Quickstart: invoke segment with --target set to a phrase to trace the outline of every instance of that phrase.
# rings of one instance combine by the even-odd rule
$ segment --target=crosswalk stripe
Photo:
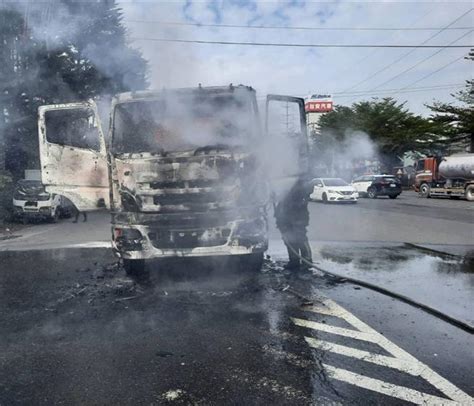
[[[405,360],[372,353],[365,351],[329,342],[308,337],[304,338],[312,348],[328,351],[338,354],[362,360],[368,362],[398,370],[414,376],[417,376],[421,374],[422,370],[418,364],[414,364]]]
[[[296,318],[291,318],[296,325],[312,329],[375,343],[393,356],[393,358],[377,354],[373,354],[360,350],[331,343],[326,349],[331,351],[361,359],[378,364],[397,369],[410,374],[419,376],[425,380],[444,394],[451,399],[462,404],[474,404],[474,399],[441,376],[407,352],[392,342],[342,307],[330,299],[323,297],[316,298],[320,304],[315,306],[304,308],[308,311],[340,318],[352,326],[355,330],[332,326],[317,322]],[[322,346],[317,341],[310,341],[313,345]],[[388,383],[383,382],[384,385],[393,385]],[[410,391],[414,391],[413,390],[405,388]]]
[[[312,321],[296,318],[291,318],[294,323],[299,326],[321,331],[334,334],[365,341],[373,342],[374,338],[372,335],[362,332],[329,325]]]
[[[445,398],[441,398],[437,396],[431,395],[401,386],[396,385],[362,375],[325,364],[323,366],[331,377],[336,380],[342,381],[353,385],[362,388],[413,403],[423,405],[423,404],[436,405],[459,405],[458,401],[453,401]]]

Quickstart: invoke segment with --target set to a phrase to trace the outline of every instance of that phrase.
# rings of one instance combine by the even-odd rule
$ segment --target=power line
[[[388,69],[406,57],[412,54],[417,48],[410,50],[402,55],[394,61],[386,65],[372,74],[366,78],[358,82],[354,85],[349,88],[345,89],[345,91],[351,90],[367,82]],[[425,44],[440,34],[444,31],[448,29],[454,24],[473,10],[473,8],[471,8],[458,17],[446,26],[441,29],[422,42],[418,48],[423,48]]]
[[[453,87],[440,88],[430,89],[412,89],[400,90],[396,92],[376,92],[364,94],[354,95],[345,95],[337,96],[337,98],[353,98],[355,99],[359,97],[379,96],[384,95],[393,95],[410,93],[425,92],[430,91],[430,92],[438,90],[446,90],[458,88],[460,88],[463,86],[455,86]]]
[[[312,44],[290,43],[279,43],[257,42],[224,41],[191,40],[181,39],[159,38],[134,37],[130,40],[143,41],[165,42],[178,43],[210,44],[219,45],[230,45],[253,46],[291,47],[310,48],[432,48],[473,48],[474,44],[454,45],[449,46],[443,45],[432,45],[390,44]]]
[[[258,26],[252,25],[222,24],[185,23],[183,22],[172,22],[157,20],[126,20],[127,22],[140,24],[145,23],[162,25],[177,26],[203,27],[224,28],[243,28],[247,29],[292,30],[305,30],[328,31],[401,31],[399,30],[408,31],[430,31],[439,30],[442,28],[436,27],[422,27],[418,28],[412,27],[325,27],[303,26],[266,26],[262,25]],[[473,29],[474,27],[452,27],[448,30],[462,30]]]
[[[458,88],[465,86],[462,82],[458,84],[450,84],[430,86],[421,87],[417,87],[390,89],[373,92],[368,91],[353,93],[332,93],[332,96],[335,96],[335,98],[351,98],[364,97],[381,94],[388,94],[407,93],[420,92],[442,90],[446,90]],[[265,100],[267,96],[258,96],[257,99],[261,100]],[[301,98],[305,96],[300,95]]]
[[[410,87],[386,89],[378,91],[370,91],[348,92],[336,92],[332,94],[335,96],[357,96],[369,94],[380,93],[385,93],[400,92],[404,90],[417,91],[421,91],[440,90],[450,88],[461,87],[465,85],[462,83],[458,83],[456,84],[450,84],[438,85],[419,87]]]
[[[373,49],[366,54],[366,55],[359,59],[357,61],[341,72],[337,74],[335,74],[330,78],[334,78],[336,76],[341,77],[339,76],[344,75],[349,72],[353,72],[354,69],[353,66],[358,66],[372,56],[381,51],[379,50],[381,49]],[[433,10],[432,9],[415,20],[414,22],[409,25],[409,29],[415,26],[433,12]],[[394,33],[388,38],[391,40],[396,38],[401,34],[399,33]]]
[[[441,52],[445,50],[445,48],[442,48],[422,60],[418,62],[389,79],[378,85],[372,89],[370,90],[375,90],[396,79],[415,68],[428,60],[432,58]],[[449,43],[447,46],[449,46],[453,44],[468,35],[474,32],[474,30],[471,30],[466,33],[460,37]]]
[[[426,79],[455,63],[460,60],[465,58],[465,55],[462,55],[462,56],[455,59],[451,61],[434,71],[433,71],[419,79],[413,82],[405,88],[407,88]]]

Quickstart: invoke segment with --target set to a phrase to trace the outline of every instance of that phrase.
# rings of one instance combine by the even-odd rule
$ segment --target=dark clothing
[[[299,180],[285,196],[284,198],[279,201],[275,202],[275,212],[276,224],[282,235],[282,238],[288,251],[289,261],[288,267],[298,268],[301,266],[309,266],[312,259],[311,249],[308,242],[307,235],[307,227],[309,223],[309,218],[308,203],[310,191],[303,181]]]
[[[80,212],[76,207],[75,212],[75,220],[72,222],[77,224],[80,213],[82,213],[83,217],[83,222],[87,222],[87,213],[85,212]]]

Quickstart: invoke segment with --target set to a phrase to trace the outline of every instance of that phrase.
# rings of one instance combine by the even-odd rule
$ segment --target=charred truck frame
[[[111,208],[112,246],[116,253],[121,257],[128,272],[142,271],[145,259],[171,257],[239,255],[255,264],[260,264],[268,244],[267,210],[270,199],[270,180],[264,162],[265,144],[258,113],[255,91],[250,86],[235,86],[166,90],[159,92],[122,93],[112,100],[108,144],[103,135],[97,108],[94,102],[41,106],[39,110],[39,131],[42,180],[49,192],[63,195],[69,199],[82,211],[96,210],[103,205]],[[294,103],[300,114],[301,128],[298,133],[299,144],[307,146],[303,99],[281,96],[267,96],[267,108],[272,101]]]

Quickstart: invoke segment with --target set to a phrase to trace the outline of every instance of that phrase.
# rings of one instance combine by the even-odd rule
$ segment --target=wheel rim
[[[466,199],[470,201],[474,200],[474,188],[471,188],[471,187],[467,189],[466,194]]]
[[[424,196],[428,196],[429,192],[429,188],[428,185],[424,184],[423,184],[420,189],[421,195]]]

